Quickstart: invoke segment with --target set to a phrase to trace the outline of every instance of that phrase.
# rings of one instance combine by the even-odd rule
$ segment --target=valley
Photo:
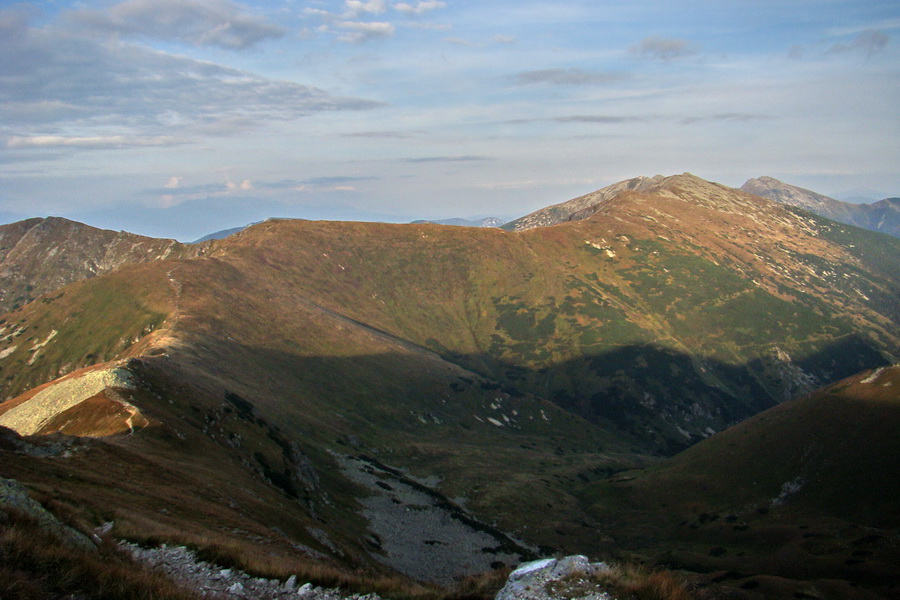
[[[3,478],[13,478],[84,530],[112,522],[111,536],[146,545],[185,544],[246,569],[277,578],[304,572],[312,581],[395,597],[430,597],[466,578],[544,556],[582,553],[601,560],[637,561],[678,571],[708,598],[889,598],[898,592],[897,471],[900,338],[900,239],[828,220],[804,209],[686,175],[632,179],[496,228],[270,219],[219,239],[191,245],[162,240],[111,238],[83,225],[46,220],[0,227],[4,247],[3,290],[10,312],[0,317],[0,417]]]

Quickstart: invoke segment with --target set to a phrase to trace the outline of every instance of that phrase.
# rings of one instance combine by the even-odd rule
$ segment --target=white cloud
[[[182,177],[176,176],[172,176],[169,180],[164,186],[164,188],[169,189],[176,189],[179,187]]]
[[[446,7],[446,3],[441,1],[433,0],[428,0],[424,1],[420,1],[414,4],[403,2],[394,4],[393,8],[399,12],[410,15],[420,15],[433,10]]]
[[[340,29],[349,30],[338,38],[341,41],[353,43],[361,42],[376,38],[392,36],[395,32],[395,26],[388,22],[371,22],[341,21],[336,24]]]
[[[370,0],[366,1],[356,0],[345,0],[346,10],[345,17],[350,18],[354,18],[366,13],[371,14],[381,14],[387,11],[387,6],[384,0]]]
[[[247,191],[253,189],[252,182],[248,179],[244,179],[240,184],[236,183],[230,180],[226,181],[226,187],[228,191]]]
[[[248,12],[246,7],[227,0],[126,0],[104,11],[84,9],[74,13],[69,17],[78,24],[91,30],[125,36],[136,35],[165,40],[176,40],[199,46],[215,46],[235,50],[247,49],[265,40],[282,37],[285,33],[284,29]]]

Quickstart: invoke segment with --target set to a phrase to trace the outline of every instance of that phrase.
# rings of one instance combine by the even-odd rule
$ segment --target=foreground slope
[[[762,177],[748,180],[741,188],[742,190],[807,210],[832,220],[900,237],[900,199],[890,198],[869,204],[857,204],[841,201],[795,186],[780,181],[770,177]]]
[[[0,423],[22,431],[101,436],[64,460],[19,456],[3,462],[16,479],[89,509],[95,520],[115,518],[122,536],[199,539],[212,528],[227,543],[252,544],[275,526],[279,552],[299,545],[312,558],[443,581],[499,563],[511,564],[536,553],[596,548],[599,516],[581,501],[583,486],[679,449],[784,400],[854,372],[895,361],[900,319],[900,241],[869,233],[685,174],[612,196],[584,219],[523,232],[434,226],[268,220],[211,245],[200,257],[130,265],[69,286],[4,316],[0,328],[0,387],[8,402],[0,407]],[[104,387],[81,386],[98,378]]]
[[[712,574],[711,579],[731,580],[750,597],[774,597],[802,590],[814,597],[869,597],[852,586],[860,584],[893,598],[900,580],[900,508],[894,500],[900,492],[900,476],[895,466],[900,446],[896,435],[900,422],[900,365],[853,376],[804,398],[781,404],[690,448],[659,467],[625,474],[587,488],[584,498],[604,520],[603,528],[620,547],[628,547],[674,566]]]

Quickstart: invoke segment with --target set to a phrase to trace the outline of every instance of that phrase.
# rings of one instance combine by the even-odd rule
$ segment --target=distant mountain
[[[190,248],[173,240],[165,240],[145,237],[129,233],[98,229],[62,218],[51,217],[30,219],[0,226],[0,311],[6,312],[72,282],[96,276],[127,264],[175,258],[196,257],[202,248]]]
[[[559,213],[578,219],[525,231],[433,225],[269,220],[178,259],[129,264],[69,285],[0,317],[0,423],[23,434],[70,434],[88,439],[67,459],[3,452],[4,477],[12,477],[66,506],[77,506],[93,525],[115,520],[114,536],[242,550],[271,562],[301,555],[305,561],[444,582],[461,575],[556,552],[596,554],[609,551],[607,519],[592,485],[619,471],[654,463],[771,407],[863,370],[897,362],[900,337],[900,240],[827,220],[803,210],[685,174],[622,182],[618,193],[599,191],[602,201]],[[659,537],[660,530],[637,527],[628,536]]]
[[[470,220],[458,218],[454,218],[441,220],[417,220],[412,222],[412,224],[417,224],[430,223],[444,225],[471,227],[489,227],[494,228],[502,226],[505,221],[496,217],[486,217],[486,218],[475,220]]]
[[[770,177],[761,177],[749,180],[740,188],[744,191],[768,198],[807,210],[836,221],[900,237],[900,198],[890,198],[868,204],[855,204],[838,200],[801,188],[785,183]]]
[[[242,226],[219,231],[209,234],[190,243],[197,244],[214,240],[220,240],[228,237],[243,230],[248,226]]]

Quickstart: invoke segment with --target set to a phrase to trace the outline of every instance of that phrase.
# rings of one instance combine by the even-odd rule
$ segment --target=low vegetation
[[[140,566],[108,539],[94,553],[63,544],[55,537],[42,529],[34,520],[14,511],[6,510],[0,514],[0,520],[6,520],[0,531],[0,598],[22,600],[49,600],[64,597],[87,597],[93,600],[197,600],[196,594],[179,587],[163,574]]]
[[[690,592],[688,586],[680,576],[669,571],[655,570],[633,563],[627,563],[612,566],[609,570],[588,574],[577,572],[559,580],[550,581],[547,585],[547,591],[560,600],[583,597],[592,593],[603,592],[608,593],[618,600],[697,600],[698,596]]]

